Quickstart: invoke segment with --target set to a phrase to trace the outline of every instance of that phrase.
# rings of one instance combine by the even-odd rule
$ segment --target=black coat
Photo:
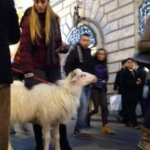
[[[12,44],[16,44],[18,41],[19,43],[20,35],[20,31],[18,21],[18,17],[16,13],[16,11],[14,7],[14,3],[13,0],[1,0],[0,7],[0,84],[8,84],[12,82],[11,64],[10,57],[9,45]]]
[[[93,59],[91,55],[91,50],[89,49],[85,49],[81,48],[81,50],[83,58],[83,62],[80,62],[79,58],[79,54],[77,49],[77,45],[74,50],[71,51],[66,60],[65,69],[66,74],[67,74],[74,70],[75,69],[79,68],[80,69],[85,72],[87,72],[93,74],[94,74],[94,70]]]
[[[121,76],[122,92],[122,93],[124,97],[125,102],[134,103],[138,101],[138,84],[137,86],[136,82],[138,78],[138,75],[136,71],[134,71],[134,77],[133,75],[129,69],[125,69],[122,73]]]
[[[121,75],[124,70],[123,68],[117,72],[114,84],[114,90],[119,92],[118,93],[118,94],[122,94],[122,90],[121,81]]]

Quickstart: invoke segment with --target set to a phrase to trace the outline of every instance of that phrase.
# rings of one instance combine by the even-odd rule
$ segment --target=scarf
[[[54,66],[56,64],[55,55],[55,29],[54,24],[52,20],[50,20],[51,22],[50,37],[50,41],[48,45],[47,46],[47,54],[46,65],[48,68]]]

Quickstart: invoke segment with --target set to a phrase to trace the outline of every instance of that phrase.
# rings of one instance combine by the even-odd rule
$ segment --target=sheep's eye
[[[81,77],[86,77],[86,75],[84,74],[82,74]]]

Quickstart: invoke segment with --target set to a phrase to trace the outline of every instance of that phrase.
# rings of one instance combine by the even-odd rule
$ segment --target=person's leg
[[[145,118],[144,125],[145,128],[150,129],[150,108]]]
[[[130,123],[131,123],[133,127],[137,127],[138,125],[136,113],[136,107],[137,103],[135,102],[130,102],[128,106],[128,114],[130,119]]]
[[[87,120],[88,126],[90,127],[91,116],[92,116],[98,113],[98,109],[99,105],[98,96],[96,90],[92,90],[91,98],[94,106],[94,110],[92,110],[92,111],[88,113]]]
[[[84,109],[85,104],[86,106],[86,99],[85,90],[83,89],[81,93],[80,101],[80,105],[78,109],[77,116],[76,124],[75,129],[75,131],[78,131],[82,129],[83,127],[84,129],[85,123],[84,125],[85,114],[86,116]]]
[[[108,112],[107,114],[108,107],[107,103],[106,92],[104,91],[97,91],[99,94],[99,101],[101,109],[102,122],[103,122],[102,134],[107,134],[114,135],[115,133],[116,132],[112,131],[108,125]]]
[[[36,146],[36,150],[44,150],[43,141],[42,136],[43,138],[42,131],[42,127],[40,125],[36,124],[34,124],[33,127],[34,134],[35,138]],[[36,69],[35,68],[33,72],[35,76],[41,79],[46,80],[46,75],[44,71],[42,70]],[[39,84],[40,82],[36,80],[35,81],[35,85]]]
[[[85,87],[82,91],[80,101],[80,105],[78,111],[77,119],[75,128],[75,132],[77,132],[85,129],[88,128],[87,121],[88,109],[91,92],[91,89],[89,87]],[[88,131],[87,132],[88,134]]]
[[[96,90],[93,90],[92,93],[91,99],[92,99],[94,107],[94,111],[93,109],[89,114],[90,117],[93,115],[98,113],[99,102],[98,99],[98,94]]]
[[[67,129],[66,125],[61,124],[59,127],[60,139],[60,144],[61,150],[72,150],[72,149],[69,144],[67,137]]]
[[[128,110],[129,112],[128,108],[129,109],[128,105],[129,105],[127,101],[124,97],[125,96],[122,96],[123,106],[122,104],[123,108],[122,106],[123,110],[123,115],[122,124],[123,122],[126,126],[130,127],[131,126],[129,120],[129,115]]]
[[[103,126],[106,126],[104,125],[108,124],[108,120],[107,117],[108,119],[107,109],[108,109],[106,96],[105,92],[101,91],[97,91],[98,93],[98,97],[101,109],[101,113]]]
[[[150,109],[145,118],[144,124],[144,127],[143,127],[140,141],[138,145],[138,146],[144,150],[149,150],[150,148],[150,137],[149,139],[150,135]]]
[[[10,85],[8,84],[9,85],[3,84],[5,85],[0,85],[0,122],[1,120],[0,127],[0,150],[7,150],[8,148],[9,135],[10,121]]]
[[[42,135],[42,127],[40,125],[34,124],[33,127],[34,133],[36,144],[36,150],[44,150],[43,142]]]
[[[150,106],[150,93],[148,93],[148,95],[146,99],[144,101],[145,114],[145,116],[146,116],[149,110]]]

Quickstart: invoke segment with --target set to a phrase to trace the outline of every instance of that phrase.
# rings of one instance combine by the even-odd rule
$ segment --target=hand
[[[56,50],[56,54],[57,53],[67,54],[69,50],[70,45],[69,47],[69,45],[64,45],[60,47]]]
[[[106,83],[106,81],[104,80],[102,80],[102,83]]]
[[[139,78],[138,77],[137,81],[141,82],[143,81]]]
[[[33,88],[34,84],[34,78],[32,77],[26,77],[25,80],[25,87],[30,90],[31,89]]]
[[[137,81],[136,84],[139,85],[141,84],[141,81]]]
[[[113,91],[114,94],[118,94],[118,91],[116,90]]]

